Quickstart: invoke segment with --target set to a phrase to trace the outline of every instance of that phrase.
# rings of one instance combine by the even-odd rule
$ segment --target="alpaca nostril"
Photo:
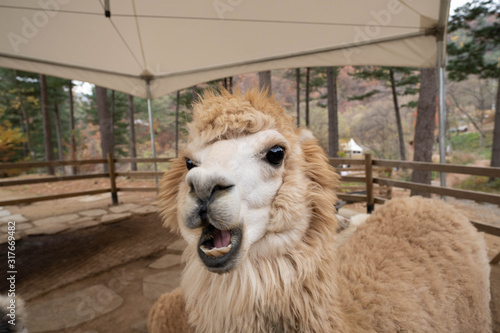
[[[233,187],[234,187],[234,185],[230,185],[226,186],[217,185],[212,189],[211,196],[212,196],[217,192],[229,189]]]
[[[225,175],[222,174],[217,171],[207,170],[202,167],[196,167],[189,171],[186,177],[186,182],[190,196],[202,201],[205,200],[209,201],[214,196],[218,194],[215,194],[231,188],[234,187],[234,182]]]

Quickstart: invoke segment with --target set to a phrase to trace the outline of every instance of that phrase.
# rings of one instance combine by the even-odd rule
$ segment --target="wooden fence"
[[[113,205],[118,204],[118,192],[122,192],[157,191],[157,187],[116,187],[116,178],[121,176],[132,177],[153,178],[160,177],[164,172],[146,172],[142,171],[116,172],[116,163],[166,163],[172,160],[168,158],[114,158],[112,154],[108,154],[107,159],[95,159],[75,161],[29,162],[31,163],[6,163],[0,164],[0,171],[5,170],[17,170],[50,167],[76,166],[87,165],[102,165],[107,167],[108,172],[67,176],[51,176],[32,179],[0,180],[0,187],[19,185],[23,185],[87,179],[100,178],[108,178],[110,181],[110,188],[74,192],[51,195],[38,196],[19,199],[0,201],[0,206],[16,205],[57,199],[106,193],[110,193]]]
[[[464,166],[459,165],[372,159],[371,154],[366,154],[364,159],[356,159],[336,158],[330,159],[330,163],[335,166],[348,165],[354,166],[359,170],[364,170],[364,176],[342,176],[340,181],[364,184],[366,194],[353,194],[339,193],[338,197],[343,200],[354,202],[366,202],[369,214],[373,209],[375,204],[382,204],[388,199],[383,197],[374,195],[374,184],[401,188],[439,195],[471,200],[478,202],[500,205],[500,195],[428,185],[406,181],[396,180],[378,176],[374,176],[374,167],[395,168],[451,173],[455,173],[488,177],[500,177],[500,168]],[[86,179],[99,178],[108,178],[110,182],[110,188],[83,191],[60,194],[31,197],[19,199],[0,201],[0,206],[15,205],[40,201],[106,193],[110,193],[113,204],[118,204],[118,192],[157,191],[157,187],[116,187],[116,176],[154,178],[161,177],[163,172],[138,171],[116,172],[116,163],[166,163],[172,160],[168,158],[115,158],[109,154],[107,159],[97,159],[74,161],[64,161],[21,163],[6,163],[0,164],[0,170],[41,168],[51,166],[56,167],[67,166],[96,165],[101,164],[107,166],[108,171],[99,173],[67,176],[59,176],[43,177],[34,179],[0,180],[0,187]],[[496,226],[480,221],[470,221],[481,231],[500,236],[500,228]]]

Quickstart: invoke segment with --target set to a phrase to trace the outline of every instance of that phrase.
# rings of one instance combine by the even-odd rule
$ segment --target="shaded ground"
[[[27,301],[28,309],[44,301],[56,298],[92,285],[101,284],[110,288],[124,299],[123,304],[115,310],[94,320],[70,329],[71,332],[84,332],[94,330],[98,332],[130,332],[133,325],[146,319],[153,301],[143,296],[142,285],[143,277],[151,274],[154,270],[146,266],[166,252],[166,246],[177,238],[162,227],[159,217],[154,213],[144,217],[136,217],[123,222],[49,236],[28,237],[16,243],[16,263],[18,270],[16,286],[17,292]],[[1,271],[7,271],[6,244],[0,246],[1,259],[0,266]],[[3,278],[0,282],[0,291],[5,292],[8,288]],[[36,327],[29,327],[31,331],[36,331]]]
[[[16,287],[25,299],[29,300],[43,295],[62,286],[131,261],[148,256],[165,248],[174,238],[161,224],[159,218],[155,213],[144,217],[134,217],[124,222],[107,225],[102,225],[92,228],[63,233],[49,237],[45,236],[31,236],[16,243],[16,265],[20,268],[17,275],[18,282]],[[6,262],[7,244],[1,244],[0,249],[3,257],[0,263],[0,270],[7,271]],[[0,289],[4,291],[7,287],[7,280],[0,280]],[[32,285],[34,277],[36,280],[35,286]]]

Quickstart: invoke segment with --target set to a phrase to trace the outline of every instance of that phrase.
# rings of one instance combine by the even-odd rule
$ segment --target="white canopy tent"
[[[351,138],[349,142],[346,145],[344,149],[346,154],[349,155],[349,156],[351,159],[353,155],[362,155],[363,151],[363,148],[361,147]]]
[[[89,82],[136,96],[151,99],[199,83],[243,73],[274,69],[321,66],[372,65],[424,67],[444,67],[444,40],[450,0],[361,0],[357,1],[323,0],[251,0],[168,0],[94,0],[82,1],[60,0],[0,0],[0,66]],[[444,86],[442,81],[439,86],[442,99]],[[444,103],[440,103],[442,110],[441,117],[444,121]]]

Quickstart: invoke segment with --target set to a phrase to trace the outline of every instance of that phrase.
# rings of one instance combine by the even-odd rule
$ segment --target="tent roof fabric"
[[[429,67],[436,66],[438,53],[436,37],[444,33],[450,0],[367,0],[353,1],[253,0],[192,0],[176,1],[154,0],[145,1],[129,0],[110,0],[110,17],[105,17],[105,0],[72,1],[66,0],[0,0],[0,66],[85,81],[140,97],[147,97],[149,83],[151,97],[156,98],[173,91],[215,79],[249,72],[285,68],[354,65],[375,65]]]
[[[363,152],[363,148],[362,148],[352,139],[351,138],[347,145],[346,150],[347,151],[356,151]]]

